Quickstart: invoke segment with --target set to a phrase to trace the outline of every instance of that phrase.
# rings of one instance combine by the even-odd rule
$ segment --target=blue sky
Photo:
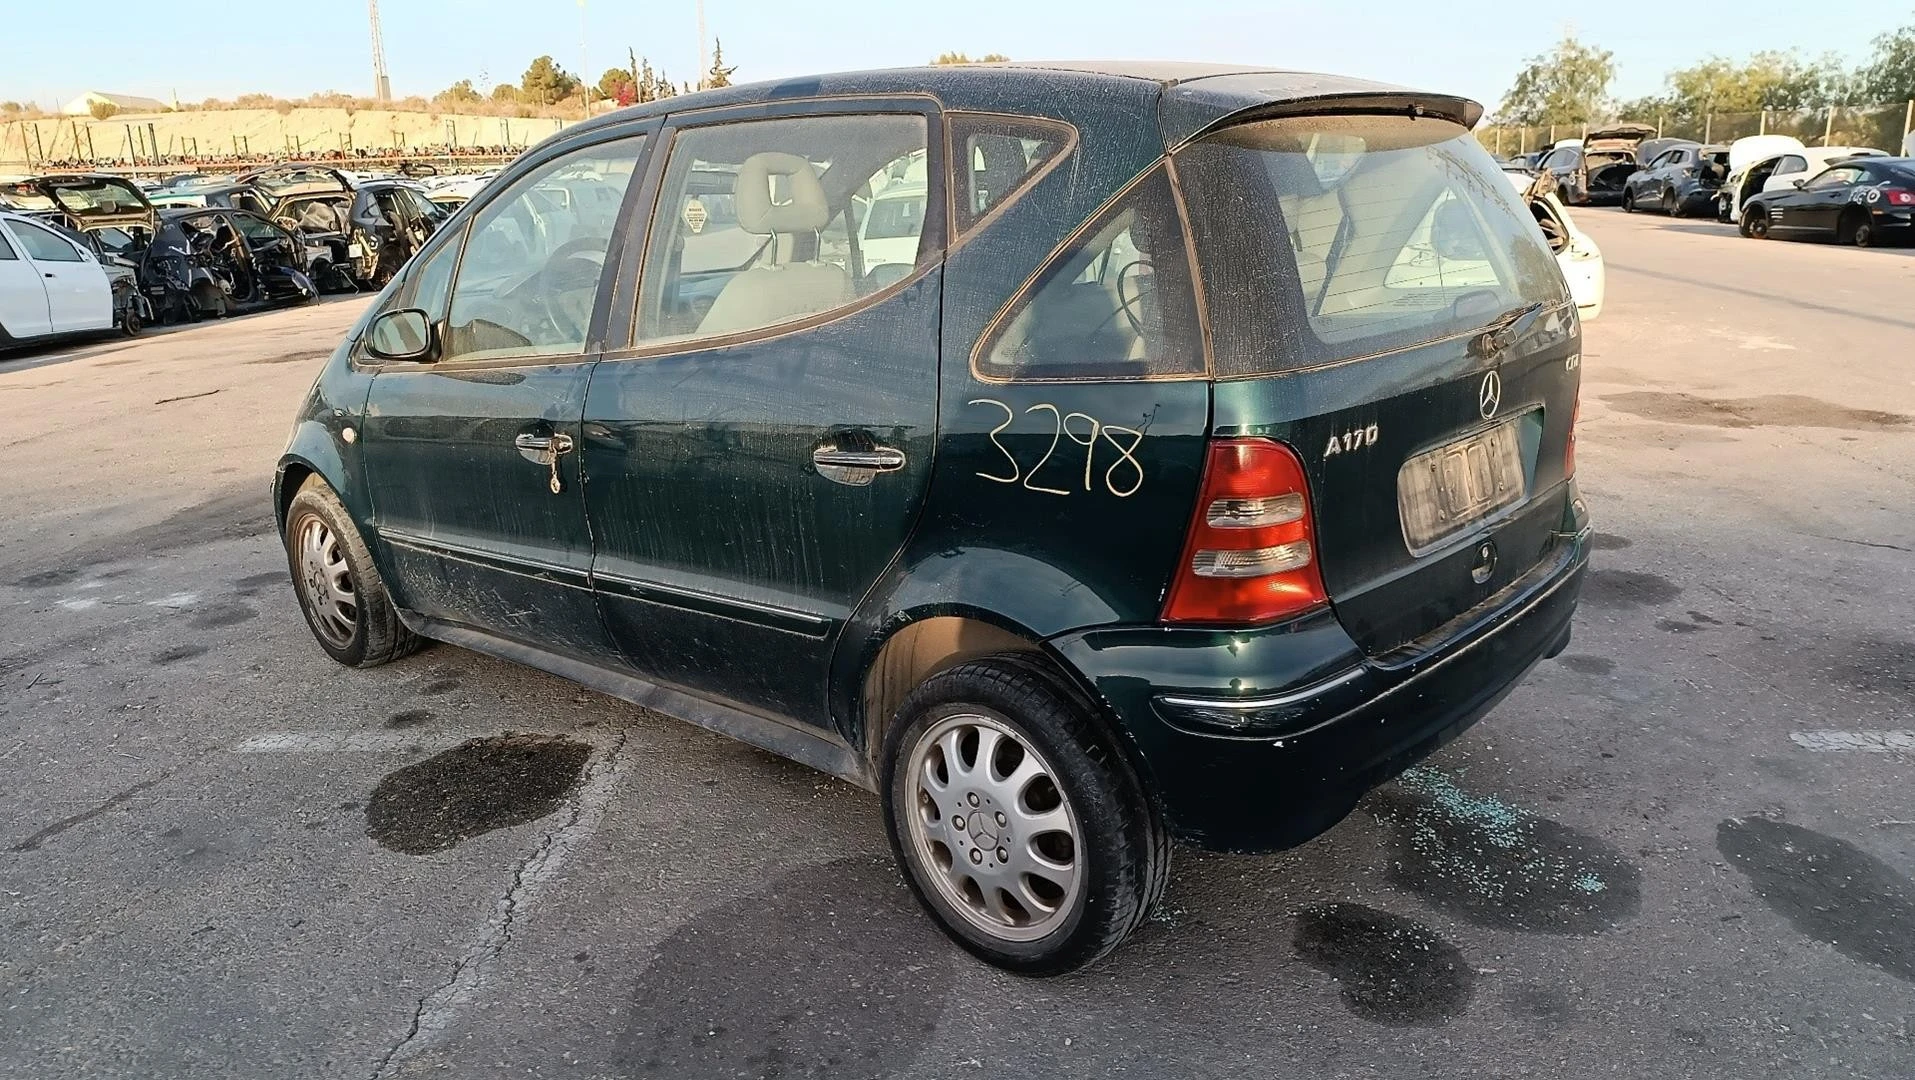
[[[1285,4],[1219,0],[969,0],[939,5],[881,2],[832,4],[783,0],[706,0],[707,24],[743,80],[834,70],[922,63],[941,51],[1002,52],[1021,59],[1102,57],[1229,60],[1363,76],[1469,95],[1493,106],[1525,57],[1547,49],[1566,28],[1616,53],[1618,97],[1658,90],[1663,72],[1713,52],[1732,56],[1781,45],[1862,58],[1873,35],[1915,21],[1915,12],[1886,4],[1852,8],[1841,18],[1800,18],[1805,3],[1743,0],[1726,21],[1722,4],[1560,4],[1578,12],[1573,26],[1535,4],[1473,0],[1338,0]],[[327,89],[369,94],[369,44],[360,0],[313,3],[277,0],[235,5],[231,0],[94,0],[81,16],[57,3],[20,3],[7,14],[0,98],[60,103],[89,88],[190,101],[260,90],[289,98]],[[382,0],[386,53],[396,95],[431,94],[464,77],[482,85],[516,79],[532,57],[548,52],[570,71],[580,68],[580,10],[575,0]],[[588,0],[586,62],[594,79],[633,47],[680,80],[693,78],[697,67],[695,0]],[[83,30],[85,46],[20,47],[29,41],[68,42]]]

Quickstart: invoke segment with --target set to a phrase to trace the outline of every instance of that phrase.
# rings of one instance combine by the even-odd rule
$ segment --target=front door
[[[394,302],[425,309],[438,325],[439,355],[428,363],[388,363],[374,377],[366,410],[364,452],[375,521],[402,606],[423,615],[578,659],[610,661],[617,657],[604,632],[589,582],[592,550],[578,451],[587,385],[598,350],[591,333],[606,263],[618,237],[622,200],[640,166],[644,137],[636,133],[573,149],[520,176],[471,218],[469,225],[426,251]],[[562,195],[568,184],[602,184],[618,192],[608,213],[576,215]]]
[[[1796,229],[1832,233],[1836,230],[1839,216],[1849,203],[1854,186],[1865,174],[1861,168],[1837,166],[1824,171],[1807,182],[1795,198],[1791,198],[1787,226]]]
[[[28,222],[15,220],[9,223],[13,236],[41,279],[45,293],[51,332],[60,333],[107,328],[112,325],[110,287],[103,272],[88,253],[74,243],[46,228]]]
[[[934,118],[922,103],[840,104],[843,113],[746,120],[726,113],[677,129],[662,178],[638,291],[632,348],[599,364],[586,402],[584,440],[587,499],[597,545],[593,574],[609,629],[635,668],[648,678],[782,720],[823,725],[830,647],[862,597],[901,548],[920,508],[931,471],[937,408],[943,198]],[[889,188],[926,191],[912,257],[870,259],[859,244],[863,216]]]
[[[0,335],[16,339],[45,335],[51,330],[46,292],[40,272],[33,263],[22,256],[20,246],[0,227]]]

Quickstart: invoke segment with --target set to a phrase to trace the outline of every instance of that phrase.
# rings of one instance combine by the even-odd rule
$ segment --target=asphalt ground
[[[294,411],[322,356],[366,301],[350,300],[124,340],[0,357],[0,1077],[372,1078],[398,1076],[733,1077],[1907,1077],[1915,1073],[1915,514],[1915,250],[1869,251],[1745,240],[1715,223],[1579,211],[1608,256],[1608,311],[1587,328],[1578,473],[1601,534],[1573,642],[1467,735],[1304,849],[1254,859],[1178,851],[1166,903],[1129,945],[1087,973],[1041,982],[1001,975],[956,952],[916,910],[888,861],[874,798],[799,767],[531,671],[442,645],[372,672],[335,667],[308,638],[271,527],[265,487]]]

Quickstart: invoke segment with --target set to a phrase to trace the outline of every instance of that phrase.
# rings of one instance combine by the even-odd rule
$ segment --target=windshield
[[[1280,299],[1299,310],[1311,338],[1298,362],[1327,362],[1401,348],[1472,329],[1526,303],[1560,300],[1566,287],[1534,220],[1489,156],[1461,126],[1437,120],[1365,115],[1274,120],[1228,128],[1179,154],[1204,274],[1261,294],[1282,287]],[[1270,349],[1254,349],[1258,368],[1278,363]]]

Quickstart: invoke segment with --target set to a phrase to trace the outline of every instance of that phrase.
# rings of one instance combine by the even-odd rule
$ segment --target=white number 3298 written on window
[[[1004,418],[989,434],[992,443],[1003,456],[1008,475],[981,471],[975,475],[993,482],[1020,485],[1035,492],[1064,496],[1072,494],[1077,478],[1074,467],[1068,480],[1056,471],[1066,467],[1061,460],[1048,481],[1039,483],[1039,474],[1045,470],[1065,438],[1084,448],[1081,490],[1091,492],[1099,482],[1112,495],[1125,499],[1138,491],[1144,483],[1143,467],[1134,455],[1144,437],[1141,430],[1101,423],[1097,418],[1081,412],[1062,413],[1054,404],[1038,403],[1025,408],[1025,415],[1038,414],[1040,423],[1051,428],[1049,445],[1035,464],[1026,471],[997,437],[1017,420],[1018,414],[1012,407],[997,399],[979,398],[967,403],[1003,410]],[[1099,444],[1106,444],[1118,454],[1098,475],[1096,470]],[[1051,486],[1063,482],[1067,487]]]

